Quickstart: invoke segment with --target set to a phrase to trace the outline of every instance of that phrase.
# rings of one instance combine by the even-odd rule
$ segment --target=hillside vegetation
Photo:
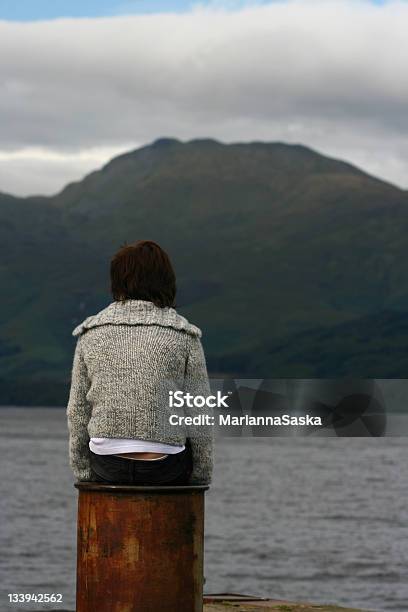
[[[250,377],[407,377],[408,299],[407,271],[408,197],[404,191],[372,177],[346,163],[324,157],[305,147],[275,143],[222,144],[211,140],[197,140],[185,143],[172,139],[161,139],[150,145],[121,156],[53,197],[17,198],[0,193],[0,281],[2,289],[0,308],[0,403],[65,404],[74,342],[70,332],[79,321],[110,303],[108,267],[110,256],[121,244],[142,238],[156,240],[171,254],[179,278],[179,311],[203,328],[209,367],[212,372]]]

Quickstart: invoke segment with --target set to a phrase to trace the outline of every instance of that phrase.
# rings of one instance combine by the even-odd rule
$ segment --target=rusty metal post
[[[86,482],[74,485],[79,489],[78,510],[77,582],[77,603],[76,612],[203,612],[203,547],[204,525],[204,496],[207,486],[145,487],[118,485],[108,485]]]

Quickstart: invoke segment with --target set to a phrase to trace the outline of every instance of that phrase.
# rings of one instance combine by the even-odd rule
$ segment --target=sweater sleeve
[[[193,471],[191,477],[191,484],[208,484],[211,482],[213,465],[213,426],[207,425],[189,427],[189,440],[191,445],[193,460]],[[196,336],[192,336],[190,342],[190,348],[187,360],[185,378],[185,392],[194,395],[202,395],[206,397],[210,394],[210,389],[204,353],[200,339]],[[185,414],[188,416],[195,416],[199,414],[205,414],[213,418],[213,410],[209,407],[206,406],[202,407],[185,407]]]
[[[81,341],[82,337],[80,336],[77,342],[74,357],[72,371],[71,385],[67,410],[67,415],[69,435],[69,450],[70,464],[73,471],[78,480],[82,481],[91,480],[92,476],[92,472],[90,463],[89,444],[89,437],[87,428],[91,415],[91,406],[87,399],[87,395],[90,385],[84,360]]]

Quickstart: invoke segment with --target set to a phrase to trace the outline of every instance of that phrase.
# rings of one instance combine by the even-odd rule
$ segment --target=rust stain
[[[130,567],[134,567],[137,563],[139,561],[140,543],[139,539],[135,536],[129,535],[127,538],[126,543],[124,547],[124,554],[126,562]]]
[[[202,612],[203,536],[204,491],[197,495],[190,492],[162,494],[138,492],[132,493],[108,495],[102,491],[80,489],[80,499],[78,519],[78,545],[77,612],[175,612]]]

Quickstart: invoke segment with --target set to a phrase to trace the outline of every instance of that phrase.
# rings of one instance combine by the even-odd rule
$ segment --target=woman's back
[[[89,317],[74,330],[73,335],[78,338],[73,363],[71,388],[67,411],[70,439],[70,460],[72,469],[79,480],[93,480],[97,465],[100,470],[110,466],[115,470],[120,468],[123,474],[134,473],[132,478],[145,478],[145,470],[150,469],[149,479],[174,476],[177,471],[188,473],[188,461],[192,462],[189,479],[191,483],[207,483],[211,480],[212,462],[212,429],[209,425],[200,426],[185,424],[184,418],[204,414],[211,416],[211,409],[201,403],[201,408],[188,405],[177,410],[171,406],[170,397],[177,390],[195,396],[208,396],[210,391],[204,354],[200,340],[201,331],[181,316],[171,307],[174,303],[176,289],[174,272],[167,255],[158,245],[149,241],[141,241],[132,245],[123,247],[114,257],[111,263],[111,280],[114,302],[94,316]],[[154,469],[150,463],[127,462],[129,452],[138,461],[167,457]],[[95,454],[108,455],[106,459],[95,457]]]
[[[87,399],[93,411],[88,426],[89,437],[120,437],[162,441],[175,444],[185,444],[184,430],[169,424],[170,415],[176,411],[169,406],[169,392],[193,387],[192,393],[205,395],[209,392],[207,375],[200,342],[201,331],[171,308],[159,308],[150,302],[138,300],[128,300],[124,302],[115,302],[96,315],[88,318],[72,332],[80,338],[79,345],[80,356],[90,384],[86,394]]]

